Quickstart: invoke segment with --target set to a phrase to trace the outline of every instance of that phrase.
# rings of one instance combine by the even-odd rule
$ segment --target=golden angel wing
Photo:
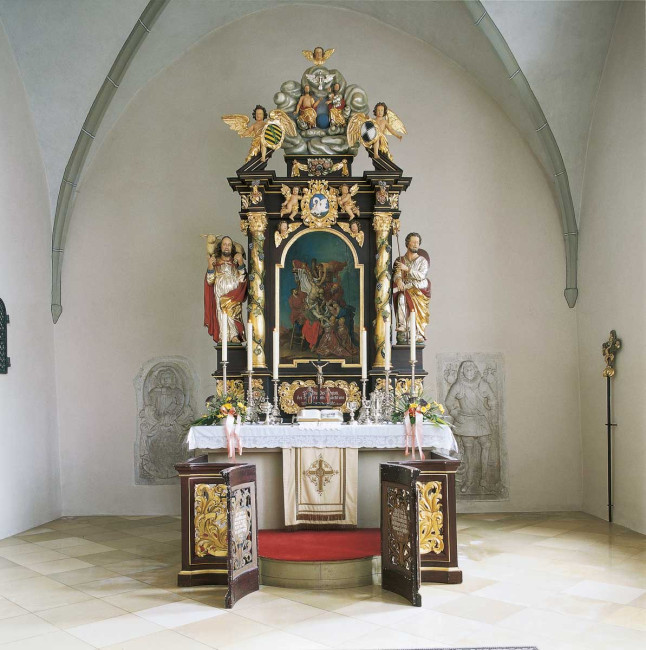
[[[233,130],[237,132],[241,137],[252,137],[249,135],[245,135],[244,132],[248,125],[250,119],[249,116],[244,115],[240,114],[223,115],[222,117],[223,121]]]
[[[305,50],[303,50],[302,53],[305,58],[311,62],[314,63],[314,55],[313,51]]]
[[[388,123],[391,129],[396,132],[402,134],[407,134],[406,128],[401,120],[394,111],[388,108],[387,119]]]
[[[291,224],[290,224],[288,228],[288,234],[290,234],[294,231],[298,229],[302,224],[303,226],[302,222],[295,222]]]
[[[327,59],[336,51],[334,50],[336,49],[332,48],[324,51],[323,59],[323,62],[327,61]]]
[[[349,192],[351,196],[355,196],[359,189],[358,183],[357,185],[356,183],[349,188]]]
[[[291,118],[283,111],[279,109],[273,109],[269,114],[270,119],[278,121],[284,129],[286,135],[292,136],[296,136],[296,130],[295,125]]]
[[[349,146],[352,146],[359,140],[360,136],[361,126],[370,118],[364,113],[355,113],[348,122],[347,133],[347,137]]]
[[[291,191],[290,187],[284,184],[281,184],[281,192],[285,198],[286,199],[290,198],[291,194]]]
[[[240,254],[243,258],[244,259],[246,259],[246,253],[244,247],[238,242],[234,241],[234,249],[236,253]]]

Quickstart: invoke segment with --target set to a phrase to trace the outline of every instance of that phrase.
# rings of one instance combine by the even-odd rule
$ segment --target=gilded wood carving
[[[438,554],[444,551],[444,537],[443,532],[444,518],[441,501],[442,497],[442,484],[438,481],[417,482],[419,511],[419,545],[421,554],[433,553]]]
[[[223,484],[196,484],[194,488],[194,552],[197,557],[204,557],[208,555],[219,557],[226,556],[228,547],[227,540],[227,486]]]

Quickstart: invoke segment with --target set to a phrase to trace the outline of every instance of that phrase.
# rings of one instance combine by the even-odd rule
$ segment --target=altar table
[[[405,449],[405,442],[404,424],[353,425],[345,424],[335,425],[309,423],[297,425],[284,424],[280,425],[242,425],[241,430],[243,449],[278,449],[300,447],[326,447],[372,449]],[[429,448],[451,457],[457,457],[458,447],[450,428],[445,425],[436,426],[426,423],[423,429],[424,433],[423,448]],[[201,426],[191,428],[188,435],[189,449],[213,450],[226,448],[226,439],[223,426]]]
[[[236,461],[256,464],[257,474],[259,528],[264,529],[282,529],[285,521],[283,502],[284,495],[282,449],[301,447],[334,447],[359,449],[359,487],[357,507],[359,527],[375,528],[380,526],[379,479],[379,465],[385,462],[411,460],[411,455],[404,456],[405,442],[404,427],[403,423],[380,425],[331,425],[306,423],[301,425],[242,425],[241,430],[243,456],[236,455]],[[191,427],[187,437],[190,450],[202,450],[208,453],[208,462],[228,462],[224,428],[217,426]],[[449,426],[425,424],[423,446],[428,456],[431,449],[448,458],[457,458],[458,446]]]

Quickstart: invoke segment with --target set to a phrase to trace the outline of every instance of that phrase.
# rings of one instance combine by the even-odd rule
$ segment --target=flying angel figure
[[[267,147],[273,150],[281,146],[285,135],[296,136],[296,129],[294,123],[286,113],[279,109],[272,110],[269,114],[269,119],[265,108],[258,104],[253,111],[255,122],[249,125],[250,119],[247,115],[237,114],[226,115],[222,116],[223,121],[233,130],[237,132],[241,137],[253,137],[245,163],[260,153],[262,162],[266,160]],[[271,125],[275,125],[272,130]]]
[[[316,65],[321,65],[326,62],[329,57],[335,52],[335,48],[325,50],[320,46],[316,46],[313,51],[305,50],[302,51],[303,56],[308,60]]]
[[[287,215],[293,221],[295,216],[298,214],[300,197],[299,193],[300,189],[298,186],[290,187],[282,183],[281,187],[281,191],[286,200],[281,204],[280,216]]]
[[[340,190],[340,194],[338,198],[338,207],[341,212],[346,212],[351,220],[356,216],[356,217],[360,216],[360,210],[353,198],[357,193],[359,189],[359,185],[355,183],[350,187],[346,184],[341,185]]]
[[[389,160],[393,160],[388,145],[387,137],[388,132],[401,140],[403,135],[408,134],[402,122],[395,112],[388,108],[385,103],[380,102],[375,105],[373,112],[375,119],[371,119],[364,113],[357,113],[353,115],[348,124],[347,133],[348,145],[353,146],[359,139],[367,149],[371,147],[375,158],[379,159],[380,153],[386,155]],[[372,126],[364,127],[365,122],[370,122]]]

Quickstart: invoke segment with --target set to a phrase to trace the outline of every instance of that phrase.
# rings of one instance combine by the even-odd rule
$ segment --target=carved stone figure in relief
[[[421,240],[419,233],[412,232],[407,235],[405,242],[407,250],[405,254],[397,258],[394,265],[393,288],[393,299],[396,316],[397,343],[402,344],[407,342],[408,337],[410,313],[414,312],[416,316],[416,341],[425,341],[425,330],[429,322],[430,314],[430,307],[431,284],[428,278],[429,261],[428,254],[420,248]]]
[[[243,259],[244,251],[240,245],[236,245],[230,237],[226,236],[220,238],[213,254],[208,257],[207,270],[205,277],[204,292],[204,323],[215,342],[221,341],[222,321],[227,318],[227,340],[233,342],[240,342],[244,340],[244,326],[242,320],[242,305],[247,296],[248,283],[247,274]]]
[[[144,407],[140,412],[139,469],[139,477],[145,479],[169,479],[176,476],[174,464],[186,458],[187,450],[185,439],[187,428],[194,419],[194,415],[177,370],[168,364],[150,372],[146,382],[149,388],[144,387]]]
[[[445,400],[446,408],[454,420],[454,432],[459,437],[464,449],[464,461],[466,465],[466,476],[460,487],[461,493],[468,493],[478,487],[484,492],[489,492],[494,485],[489,470],[489,462],[492,439],[498,420],[498,402],[492,387],[473,361],[465,360],[460,364],[455,381],[449,390]]]

